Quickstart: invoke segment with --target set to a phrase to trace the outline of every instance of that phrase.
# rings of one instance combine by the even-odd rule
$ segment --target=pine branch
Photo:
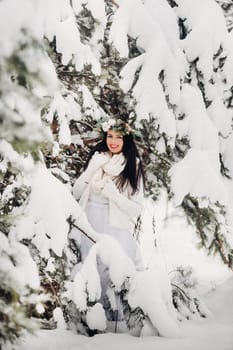
[[[226,257],[224,250],[223,243],[223,238],[222,240],[219,234],[219,224],[215,226],[214,238],[215,246],[216,246],[223,261],[231,270],[233,270],[233,266],[231,266],[231,261],[230,259]]]
[[[119,7],[119,5],[113,0],[107,0],[107,2],[109,2],[116,6],[118,9]]]
[[[53,283],[54,282],[50,281],[50,277],[48,275],[47,283],[48,281],[49,286],[51,289],[52,293],[55,298],[56,301],[63,311],[63,306],[60,298],[53,285]]]
[[[82,233],[89,239],[94,243],[96,243],[96,241],[91,237],[83,230],[79,227],[73,222],[71,222],[71,225],[77,229]]]
[[[184,290],[177,285],[173,283],[171,283],[171,287],[172,286],[178,289],[184,297],[190,301],[192,301],[192,299],[186,294]]]
[[[61,77],[63,75],[64,75],[77,78],[81,79],[83,78],[91,80],[95,82],[96,82],[96,77],[92,76],[90,75],[92,74],[86,73],[82,73],[75,71],[60,70],[59,71],[57,67],[58,72],[58,76]]]

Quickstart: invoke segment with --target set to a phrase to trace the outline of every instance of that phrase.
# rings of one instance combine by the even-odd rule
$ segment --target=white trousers
[[[89,222],[97,233],[101,234],[105,234],[109,235],[113,237],[117,240],[124,251],[133,262],[134,262],[136,269],[140,270],[144,268],[143,267],[142,259],[138,245],[135,239],[130,231],[125,229],[121,229],[114,227],[109,224],[109,206],[108,199],[98,195],[92,195],[87,204],[86,210],[86,214]],[[107,289],[110,281],[107,269],[100,261],[98,267],[101,279],[102,294],[101,298],[101,302],[106,312],[107,319],[112,320],[112,312],[109,311],[109,303],[106,294]],[[89,239],[86,236],[82,235],[81,240],[81,249],[83,261],[85,259],[91,247],[94,243]],[[123,314],[119,298],[119,296],[116,296],[116,301],[118,310],[117,315],[117,320],[123,320]]]

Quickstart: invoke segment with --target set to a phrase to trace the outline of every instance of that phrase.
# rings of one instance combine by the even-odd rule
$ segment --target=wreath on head
[[[131,133],[133,133],[133,129],[130,127],[128,123],[120,119],[115,119],[111,118],[109,119],[104,121],[100,121],[97,126],[98,131],[101,132],[107,132],[108,130],[112,130],[120,133],[123,135],[128,135]]]

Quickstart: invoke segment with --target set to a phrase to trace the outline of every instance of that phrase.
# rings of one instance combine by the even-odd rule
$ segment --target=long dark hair
[[[143,181],[143,186],[145,183],[145,178],[142,164],[139,153],[134,141],[132,134],[127,134],[123,136],[123,147],[122,152],[125,157],[126,161],[125,167],[116,180],[116,184],[120,191],[124,191],[129,182],[132,189],[132,194],[135,194],[139,189],[139,185],[141,177]],[[107,146],[106,140],[107,136],[107,132],[104,133],[103,140],[96,144],[91,151],[88,159],[84,167],[85,170],[88,164],[93,155],[96,151],[101,152],[108,152],[109,150]]]

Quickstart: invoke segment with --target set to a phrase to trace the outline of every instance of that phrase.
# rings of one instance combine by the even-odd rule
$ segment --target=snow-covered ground
[[[232,272],[224,266],[216,257],[206,256],[205,252],[201,250],[197,250],[195,246],[196,240],[195,234],[182,217],[175,215],[164,226],[164,217],[168,211],[173,211],[177,214],[174,208],[166,208],[165,202],[166,198],[161,198],[161,202],[153,209],[147,205],[147,210],[144,216],[144,226],[143,237],[141,237],[141,247],[144,253],[144,260],[147,265],[159,263],[164,265],[168,272],[177,265],[192,266],[199,283],[197,291],[198,295],[202,294],[202,298],[213,315],[206,319],[198,318],[180,323],[182,338],[167,338],[155,336],[144,337],[138,338],[126,333],[119,333],[115,334],[111,332],[90,337],[75,334],[70,331],[64,329],[64,327],[54,330],[42,330],[38,332],[36,336],[28,336],[22,344],[17,346],[16,350],[39,350],[43,349],[50,350],[96,350],[100,349],[113,350],[123,349],[132,350],[148,350],[152,349],[167,350],[233,350],[233,279]],[[151,218],[152,210],[155,211],[156,219],[156,238],[160,248],[157,252],[153,250],[153,237],[151,234]]]
[[[214,315],[207,319],[200,319],[197,321],[186,321],[181,323],[182,337],[178,339],[164,338],[155,336],[139,338],[126,334],[120,334],[108,333],[94,336],[90,338],[75,334],[70,331],[60,329],[54,330],[45,330],[41,331],[35,336],[28,337],[23,344],[17,347],[17,350],[40,350],[44,349],[49,350],[96,350],[100,349],[113,350],[123,349],[132,350],[150,350],[154,349],[165,350],[233,350],[233,344],[233,276],[223,284],[213,291],[206,295],[205,299],[208,306]]]

